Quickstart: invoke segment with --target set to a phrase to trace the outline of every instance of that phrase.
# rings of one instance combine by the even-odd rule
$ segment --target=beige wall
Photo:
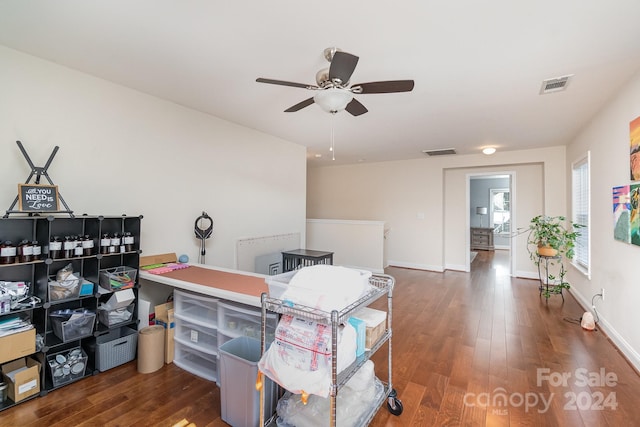
[[[531,218],[544,212],[543,188],[544,176],[543,162],[538,163],[506,165],[501,167],[463,168],[446,169],[444,181],[445,188],[444,197],[444,249],[445,269],[469,271],[469,253],[466,249],[470,246],[469,229],[470,225],[468,200],[469,200],[468,186],[470,177],[492,173],[508,174],[512,175],[512,207],[511,211],[514,232],[527,229]],[[512,275],[523,277],[537,278],[537,274],[533,269],[526,247],[527,232],[513,236],[512,247]],[[560,185],[565,185],[563,180]]]
[[[591,190],[590,194],[591,224],[591,280],[575,269],[570,269],[568,277],[574,294],[580,299],[585,307],[591,307],[593,296],[599,293],[601,288],[605,288],[605,300],[594,299],[600,319],[600,324],[634,364],[640,370],[640,312],[638,304],[640,300],[640,287],[637,282],[640,275],[640,247],[613,240],[612,187],[630,184],[629,171],[629,122],[640,115],[640,75],[637,75],[610,104],[605,107],[567,148],[567,179],[570,186],[570,164],[590,150],[591,154]]]
[[[312,218],[337,219],[360,219],[385,221],[388,229],[387,250],[388,263],[392,265],[439,271],[443,271],[447,265],[459,266],[465,258],[468,245],[464,243],[468,227],[465,213],[469,210],[457,208],[460,203],[466,203],[467,193],[464,175],[480,169],[484,172],[511,170],[520,171],[523,190],[535,203],[522,199],[523,210],[517,225],[525,228],[532,213],[565,214],[565,147],[550,148],[497,153],[490,157],[479,154],[428,158],[415,160],[314,168],[308,169],[307,215]],[[526,255],[523,243],[518,243],[518,264],[514,271],[526,275],[534,275],[534,267]],[[536,168],[539,172],[537,178],[532,170]]]
[[[377,221],[337,220],[307,219],[306,249],[315,250],[325,250],[333,252],[333,263],[337,265],[366,270],[376,273],[383,273],[386,266],[385,257],[385,222]]]
[[[187,254],[196,262],[200,245],[193,232],[195,218],[205,210],[214,220],[214,235],[207,242],[207,263],[229,268],[234,268],[235,242],[238,238],[298,232],[305,238],[306,151],[304,147],[239,126],[6,48],[0,48],[0,209],[7,210],[17,194],[17,183],[25,181],[30,171],[15,142],[21,140],[36,166],[43,166],[56,144],[60,148],[49,170],[63,197],[75,213],[144,215],[141,245],[145,254],[172,252]]]

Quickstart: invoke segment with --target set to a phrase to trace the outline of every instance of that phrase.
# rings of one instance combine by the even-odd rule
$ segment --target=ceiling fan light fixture
[[[353,95],[348,91],[344,89],[334,88],[328,88],[317,92],[313,99],[315,103],[319,105],[324,111],[332,113],[343,111],[349,103],[353,99]]]

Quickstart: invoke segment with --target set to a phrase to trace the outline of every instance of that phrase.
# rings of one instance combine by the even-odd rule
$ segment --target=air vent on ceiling
[[[573,74],[569,75],[543,80],[540,91],[540,94],[545,94],[552,93],[565,90],[568,85],[569,81]]]
[[[421,151],[424,153],[430,156],[451,155],[457,154],[456,153],[455,148],[447,148],[445,149],[425,150]]]

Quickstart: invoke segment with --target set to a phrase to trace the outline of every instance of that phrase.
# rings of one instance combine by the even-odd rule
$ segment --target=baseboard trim
[[[343,265],[343,267],[360,270],[369,271],[375,274],[382,274],[384,273],[384,269],[373,268],[369,267],[365,267],[349,265]]]
[[[421,264],[409,263],[405,262],[388,260],[388,265],[392,267],[397,267],[415,269],[429,271],[440,272],[444,272],[443,266],[436,266]]]
[[[515,276],[515,277],[527,279],[539,280],[539,276],[536,272],[524,271],[516,271]]]
[[[623,355],[636,371],[640,373],[640,355],[616,330],[600,313],[597,313],[598,322],[597,325],[609,340]],[[593,313],[590,302],[579,292],[573,288],[570,288],[569,291],[585,311],[590,311]]]
[[[469,272],[469,269],[464,265],[448,264],[444,266],[446,270],[451,270],[465,272]]]

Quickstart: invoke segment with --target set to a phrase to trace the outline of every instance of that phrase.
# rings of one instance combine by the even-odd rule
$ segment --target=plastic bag
[[[332,357],[331,352],[331,327],[324,324],[288,315],[283,315],[276,330],[275,340],[261,358],[257,367],[267,376],[287,390],[293,393],[302,393],[315,394],[322,397],[328,397],[331,380]],[[356,356],[356,330],[349,324],[339,326],[337,341],[338,348],[337,371],[340,372],[354,361]]]
[[[336,425],[344,427],[363,426],[370,411],[375,410],[384,392],[384,386],[375,376],[373,370],[373,362],[367,361],[363,366],[347,383],[338,393],[336,399]],[[294,394],[279,400],[277,407],[278,420],[277,425],[281,427],[322,427],[329,426],[330,416],[330,399],[317,396],[310,396],[306,405],[302,403],[301,396]]]

